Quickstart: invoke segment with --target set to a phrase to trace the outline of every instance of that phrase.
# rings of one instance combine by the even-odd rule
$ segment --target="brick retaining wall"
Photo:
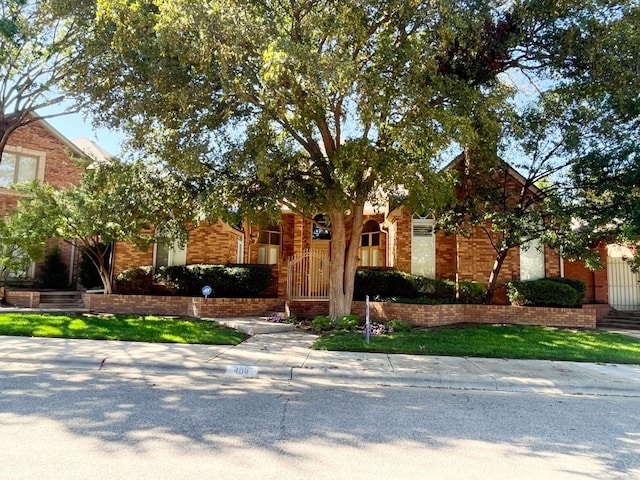
[[[383,321],[397,319],[417,325],[431,327],[463,323],[497,323],[578,328],[595,328],[597,320],[601,319],[609,310],[609,305],[586,305],[581,309],[492,305],[464,305],[458,304],[428,305],[370,302],[370,313],[373,320]],[[129,314],[150,314],[157,315],[218,318],[264,316],[269,311],[282,306],[284,300],[276,298],[213,298],[139,295],[121,295],[83,294],[86,309],[100,313]],[[294,301],[287,304],[288,312],[299,317],[311,318],[328,314],[328,300],[313,301]],[[7,303],[19,307],[38,308],[40,303],[40,292],[34,291],[6,290],[5,295]],[[352,312],[362,317],[365,313],[365,302],[352,302]]]
[[[83,294],[83,300],[87,309],[100,313],[129,314],[142,314],[195,317],[211,317],[215,318],[263,316],[269,311],[283,305],[283,300],[275,298],[211,298],[167,296],[133,295],[121,295]]]
[[[581,309],[554,308],[544,307],[522,307],[507,305],[471,305],[455,304],[429,305],[370,302],[370,315],[373,320],[385,321],[393,319],[397,319],[420,326],[431,327],[463,323],[496,323],[581,328],[595,328],[597,320],[606,314],[608,305],[587,305]],[[328,315],[328,301],[294,301],[287,304],[291,313],[299,317],[313,318],[317,315]],[[365,313],[365,302],[352,302],[352,313],[363,317]]]
[[[597,310],[592,308],[573,309],[544,307],[529,307],[494,305],[465,305],[459,304],[439,305],[396,304],[392,303],[370,302],[370,314],[372,319],[384,321],[392,319],[399,319],[417,325],[428,327],[447,325],[458,323],[480,323],[491,324],[496,323],[578,328],[596,328]],[[353,313],[363,316],[365,311],[365,302],[354,302],[352,308]]]
[[[15,290],[5,289],[4,294],[4,300],[10,305],[22,308],[39,308],[40,304],[40,292],[36,291]]]

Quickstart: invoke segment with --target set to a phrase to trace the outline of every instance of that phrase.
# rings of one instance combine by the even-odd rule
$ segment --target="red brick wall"
[[[586,298],[587,302],[598,301],[608,302],[608,287],[606,263],[607,261],[607,253],[605,244],[601,244],[596,248],[604,265],[604,268],[592,271],[588,269],[582,261],[569,262],[564,260],[564,276],[567,278],[573,278],[581,280],[587,284]]]
[[[235,263],[237,259],[237,250],[238,236],[230,231],[231,227],[225,225],[220,221],[215,224],[203,223],[190,229],[189,234],[189,239],[187,245],[187,264],[220,264]]]
[[[22,127],[13,132],[6,147],[6,151],[38,156],[40,160],[44,159],[44,182],[59,188],[67,188],[80,182],[83,169],[69,155],[70,145],[66,143],[40,123],[33,123]],[[61,242],[49,240],[46,245],[47,250],[56,245],[60,246],[63,261],[69,270],[77,271],[77,265],[79,249],[75,250],[75,256],[71,258],[72,250],[71,245]],[[7,189],[0,189],[0,215],[5,215],[17,205],[20,196]],[[35,273],[37,279],[42,270],[43,263],[38,261]],[[75,286],[75,274],[74,276],[73,286]]]
[[[328,315],[329,309],[329,304],[328,300],[306,300],[302,301],[287,301],[287,312],[299,318],[312,318],[323,315]]]
[[[403,207],[401,210],[401,215],[397,220],[396,238],[394,255],[395,263],[394,268],[411,274],[411,250],[412,228],[412,213]],[[438,246],[436,242],[436,251]]]
[[[589,308],[579,309],[571,309],[540,307],[526,307],[495,305],[417,305],[370,302],[370,314],[372,319],[384,321],[393,319],[397,319],[417,325],[430,327],[460,323],[470,323],[531,325],[574,328],[596,328],[597,311]],[[365,314],[365,302],[353,302],[352,313],[362,316]]]
[[[146,250],[141,250],[131,243],[120,242],[116,242],[114,250],[113,261],[113,280],[123,271],[129,268],[140,266],[149,266],[153,264],[153,246],[149,246]]]
[[[98,313],[129,314],[140,314],[214,318],[245,317],[265,316],[267,312],[281,306],[283,301],[276,298],[246,298],[242,299],[186,297],[134,295],[116,295],[84,294],[83,298],[86,308]]]
[[[397,319],[420,326],[431,327],[461,323],[479,323],[494,324],[499,323],[523,325],[533,325],[575,328],[595,328],[597,319],[602,318],[606,312],[588,307],[581,309],[570,309],[539,307],[526,307],[495,305],[465,305],[459,304],[437,305],[424,305],[370,302],[370,315],[373,320],[382,321]],[[287,303],[287,307],[291,313],[300,318],[312,318],[316,316],[328,314],[328,301],[293,301]],[[352,313],[364,318],[365,312],[365,302],[352,302]]]
[[[15,290],[4,289],[4,299],[8,304],[16,307],[27,308],[38,308],[40,304],[40,292],[33,291]]]
[[[11,135],[7,147],[9,151],[15,147],[43,152],[46,156],[44,179],[45,182],[60,188],[67,188],[74,184],[79,183],[82,174],[82,170],[68,154],[69,146],[63,142],[46,128],[39,123],[33,123],[18,129]]]

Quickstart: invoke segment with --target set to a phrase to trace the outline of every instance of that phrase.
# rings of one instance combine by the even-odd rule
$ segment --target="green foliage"
[[[398,296],[413,298],[420,296],[419,290],[412,280],[412,276],[403,272],[392,270],[376,270],[360,269],[356,273],[354,292],[354,300],[365,300],[365,296],[369,295],[370,299],[379,298],[384,298]]]
[[[127,269],[121,272],[116,279],[116,289],[119,294],[152,294],[154,278],[152,266],[140,266]]]
[[[99,270],[85,248],[82,248],[80,256],[78,274],[78,279],[81,285],[87,289],[103,288],[103,284],[101,279]],[[111,257],[111,246],[103,244],[98,247],[100,251],[105,251],[105,266],[107,271],[109,271],[111,267],[110,263]]]
[[[0,6],[0,119],[0,158],[12,132],[18,128],[34,121],[34,116],[44,118],[63,114],[62,103],[72,99],[72,94],[63,92],[60,84],[62,80],[70,76],[79,53],[77,46],[78,36],[87,32],[82,18],[71,19],[68,11],[63,6],[66,0],[39,0],[35,1],[15,0],[3,0]],[[70,114],[74,109],[66,107]]]
[[[507,294],[510,301],[513,305],[530,306],[569,307],[575,307],[578,302],[578,292],[569,285],[544,279],[538,280],[509,282],[507,285]]]
[[[45,184],[33,184],[16,187],[24,196],[16,209],[10,212],[5,224],[10,238],[21,239],[19,244],[31,248],[41,245],[47,238],[56,238],[67,241],[76,240],[98,265],[105,293],[109,293],[111,288],[108,269],[109,245],[116,241],[125,241],[133,243],[143,249],[161,236],[185,240],[187,224],[198,213],[192,202],[193,197],[190,190],[182,180],[156,165],[139,161],[126,163],[113,159],[92,166],[84,171],[80,183],[68,189],[61,189]]]
[[[262,294],[269,288],[272,276],[271,268],[259,265],[225,266],[198,264],[191,265],[165,267],[158,272],[158,279],[164,283],[169,289],[179,295],[196,296],[202,296],[201,290],[203,286],[208,285],[212,287],[213,291],[212,296],[221,297],[253,297]]]
[[[328,331],[334,328],[334,324],[330,317],[326,316],[318,316],[313,319],[311,323],[312,329],[314,333],[319,333],[323,332]]]
[[[335,323],[335,328],[349,331],[355,331],[361,323],[358,315],[353,314],[349,314],[338,319]]]
[[[333,242],[349,255],[333,257],[334,286],[332,297],[342,292],[351,301],[350,283],[358,248],[348,248],[345,225],[352,225],[351,241],[358,242],[365,202],[385,205],[387,195],[406,194],[405,202],[413,211],[434,212],[454,202],[449,182],[436,172],[433,162],[454,146],[463,145],[483,159],[479,169],[490,177],[485,191],[458,197],[476,204],[455,205],[446,224],[468,231],[470,226],[485,226],[496,247],[496,259],[503,260],[512,248],[551,230],[568,232],[561,194],[539,195],[536,189],[565,168],[565,154],[580,150],[581,122],[574,122],[584,94],[600,101],[623,103],[633,126],[637,111],[637,1],[540,2],[535,0],[513,2],[373,0],[332,2],[274,2],[163,0],[140,2],[117,0],[88,5],[78,16],[96,20],[82,40],[83,62],[68,79],[68,88],[88,103],[99,122],[128,130],[134,145],[145,149],[153,157],[165,159],[202,191],[205,208],[223,216],[229,204],[254,217],[279,215],[282,203],[301,213],[326,212],[334,227]],[[515,140],[529,161],[522,165],[524,198],[506,201],[501,174],[495,153]],[[517,87],[504,80],[509,77],[532,81],[538,96],[516,97]],[[566,91],[575,94],[567,108],[546,99],[567,98]],[[547,102],[541,110],[524,104],[542,99]],[[510,207],[492,215],[488,205]],[[345,304],[330,298],[330,309]],[[617,86],[616,95],[608,95],[609,85]],[[498,271],[489,284],[492,293]],[[332,312],[336,318],[347,312]],[[557,215],[561,222],[548,221]]]
[[[43,286],[42,287],[55,289],[60,288],[65,288],[69,286],[69,282],[67,266],[65,264],[62,260],[61,249],[57,246],[46,252],[40,280]]]
[[[397,319],[393,319],[386,322],[386,327],[395,333],[404,333],[409,332],[413,329],[413,325],[410,324]]]
[[[459,298],[456,298],[456,291],[455,282],[450,280],[431,279],[426,277],[407,274],[403,272],[392,270],[370,270],[360,269],[356,274],[356,281],[354,295],[354,300],[364,300],[365,295],[369,295],[371,300],[376,300],[380,299],[397,303],[417,303],[428,304],[451,303],[482,303],[486,292],[486,287],[483,283],[470,281],[459,281]]]
[[[552,277],[547,277],[546,280],[556,282],[563,284],[568,285],[574,289],[577,293],[577,298],[574,307],[581,307],[585,299],[587,287],[586,283],[582,280],[570,278]]]
[[[473,304],[482,304],[486,295],[487,289],[486,285],[480,282],[470,281],[461,281],[459,284],[459,299],[460,303]]]

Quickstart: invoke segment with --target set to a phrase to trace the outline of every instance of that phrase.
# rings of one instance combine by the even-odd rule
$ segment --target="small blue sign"
[[[212,287],[207,285],[202,288],[202,293],[205,297],[206,299],[212,292]]]

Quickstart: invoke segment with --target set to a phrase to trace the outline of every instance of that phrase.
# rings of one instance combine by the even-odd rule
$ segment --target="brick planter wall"
[[[302,300],[300,301],[288,301],[287,304],[288,313],[299,318],[312,318],[323,315],[328,315],[329,309],[329,300]]]
[[[264,316],[267,312],[280,306],[284,303],[282,299],[272,298],[214,298],[163,296],[137,295],[120,295],[84,294],[83,299],[86,308],[94,312],[120,314],[148,314],[155,315],[220,318],[229,317],[241,317]]]
[[[35,291],[31,291],[13,290],[5,289],[4,297],[6,302],[10,305],[17,307],[24,308],[39,308],[40,304],[40,292]]]
[[[399,319],[417,325],[428,327],[447,325],[458,323],[480,323],[489,324],[496,323],[558,327],[583,328],[596,328],[597,310],[593,308],[572,309],[543,307],[528,307],[493,305],[423,305],[370,302],[370,314],[372,319],[383,321],[394,319]],[[353,302],[352,313],[363,316],[365,312],[365,302]]]
[[[609,305],[586,305],[581,309],[492,305],[426,305],[370,302],[370,313],[373,320],[383,321],[397,319],[417,325],[431,327],[463,323],[497,323],[576,328],[596,328],[596,322],[607,314]],[[175,316],[223,318],[228,317],[247,317],[264,316],[268,312],[282,306],[284,301],[278,298],[214,298],[136,295],[105,295],[84,293],[83,298],[85,307],[94,312],[120,314],[145,314]],[[312,301],[295,301],[287,303],[288,312],[299,317],[311,318],[328,314],[328,300]],[[15,306],[29,308],[38,308],[40,304],[40,293],[35,291],[6,290],[5,295],[7,303]],[[365,302],[352,302],[352,312],[362,317],[365,313]]]

